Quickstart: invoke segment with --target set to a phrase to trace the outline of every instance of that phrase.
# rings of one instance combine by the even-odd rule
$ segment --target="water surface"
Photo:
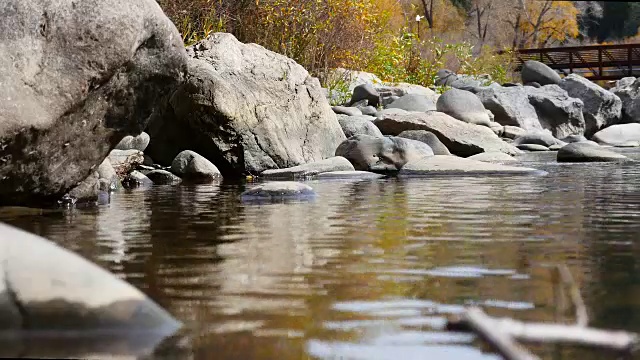
[[[0,220],[48,238],[95,261],[141,289],[186,324],[182,333],[156,350],[156,358],[231,359],[498,359],[479,341],[468,334],[446,332],[443,327],[449,315],[461,312],[465,305],[481,305],[489,314],[526,320],[572,322],[571,311],[558,310],[553,275],[540,265],[567,264],[580,286],[594,326],[640,332],[640,284],[638,235],[640,226],[640,167],[636,164],[560,164],[534,159],[526,164],[549,172],[548,176],[488,177],[465,177],[355,181],[308,181],[318,194],[316,201],[265,205],[241,204],[239,195],[248,185],[157,186],[149,190],[124,191],[113,195],[111,204],[93,209],[39,212],[27,212],[10,209],[0,210]],[[530,346],[540,357],[551,359],[614,359],[614,354],[568,347]]]

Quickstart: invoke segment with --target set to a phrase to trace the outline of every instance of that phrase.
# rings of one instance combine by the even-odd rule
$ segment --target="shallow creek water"
[[[469,334],[445,332],[445,317],[460,312],[466,304],[480,305],[492,315],[539,321],[572,321],[571,313],[557,310],[553,277],[542,265],[567,264],[584,294],[593,326],[640,331],[640,167],[636,164],[556,164],[552,154],[524,157],[526,165],[548,171],[547,177],[448,177],[428,179],[392,179],[368,181],[308,181],[319,195],[314,202],[260,205],[241,204],[238,197],[247,185],[162,186],[113,194],[110,204],[96,208],[46,212],[0,211],[0,220],[43,236],[94,261],[140,288],[186,325],[178,337],[159,346],[155,358],[246,359],[498,359],[479,341]],[[544,359],[616,359],[612,353],[557,346],[533,346],[529,347]],[[101,354],[124,355],[117,349],[101,349]],[[35,344],[43,355],[47,355],[47,344]]]

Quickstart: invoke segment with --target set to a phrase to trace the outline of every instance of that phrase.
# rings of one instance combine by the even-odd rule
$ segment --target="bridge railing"
[[[544,63],[550,67],[559,70],[565,74],[572,73],[585,73],[587,78],[594,80],[612,80],[627,76],[640,76],[640,44],[622,44],[618,45],[597,45],[566,47],[557,47],[530,49],[517,49],[518,71],[526,60],[536,60]]]

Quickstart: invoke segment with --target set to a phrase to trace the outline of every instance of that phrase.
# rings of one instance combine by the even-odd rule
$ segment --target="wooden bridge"
[[[576,73],[592,80],[615,80],[629,76],[640,77],[640,44],[622,44],[620,45],[598,45],[567,47],[560,47],[529,49],[517,49],[518,66],[518,71],[526,60],[537,60],[564,74]]]

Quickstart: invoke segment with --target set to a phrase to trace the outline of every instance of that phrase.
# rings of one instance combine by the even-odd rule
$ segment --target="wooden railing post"
[[[573,52],[571,51],[569,51],[569,72],[572,73],[573,73]]]
[[[603,72],[602,55],[602,48],[598,48],[598,58],[599,72],[598,76],[601,77],[603,76]]]
[[[628,75],[626,76],[632,76],[633,63],[632,62],[632,49],[631,45],[628,49]]]

